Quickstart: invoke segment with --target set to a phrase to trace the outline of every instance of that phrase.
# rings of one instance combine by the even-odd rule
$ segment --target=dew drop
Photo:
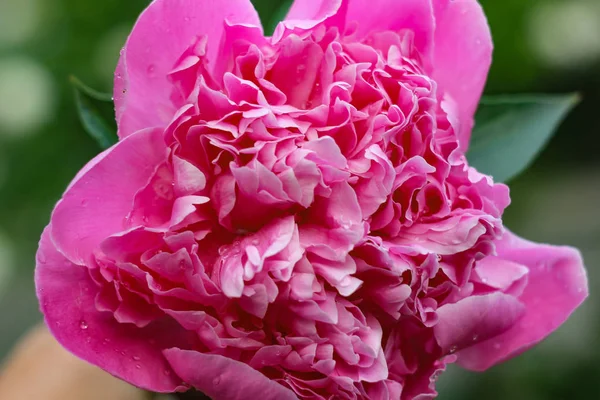
[[[40,251],[38,254],[38,259],[39,263],[44,264],[47,262],[47,259],[44,253]]]
[[[133,357],[132,355],[132,359],[135,361],[140,361],[141,359],[139,356],[135,355]]]
[[[168,370],[164,370],[163,373],[165,376],[168,376],[172,373]]]
[[[154,76],[156,68],[154,64],[150,64],[147,68],[147,72],[149,76]]]
[[[449,354],[453,354],[454,353],[457,351],[457,346],[451,346],[449,350]]]
[[[260,242],[258,239],[253,239],[251,242],[252,245],[257,246],[261,243]]]
[[[85,199],[81,200],[80,204],[83,208],[84,207],[87,205],[87,201],[88,200]]]
[[[88,325],[86,321],[82,320],[81,320],[79,325],[81,329],[84,329],[82,330],[88,329],[89,326]]]
[[[472,339],[474,342],[478,340],[479,338],[480,337],[476,334],[474,335],[473,335]]]
[[[139,370],[140,368],[141,370],[141,365],[139,364],[137,364],[136,363],[135,368]]]
[[[219,377],[214,378],[213,381],[213,385],[217,386],[218,385],[221,383],[221,377],[217,376]]]

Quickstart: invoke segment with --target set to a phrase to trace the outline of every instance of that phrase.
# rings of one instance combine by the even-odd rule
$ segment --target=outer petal
[[[142,330],[130,324],[119,324],[110,313],[99,312],[95,306],[95,298],[98,288],[89,275],[87,268],[73,264],[57,251],[50,237],[51,227],[47,227],[43,233],[37,255],[37,265],[35,275],[36,287],[42,313],[51,332],[63,346],[77,356],[137,386],[154,391],[171,392],[180,389],[181,380],[174,373],[162,355],[161,349],[175,345],[185,346],[186,342],[177,326],[171,324],[153,323]]]
[[[433,0],[436,26],[435,33],[435,44],[433,64],[433,76],[445,94],[446,103],[444,108],[450,115],[451,119],[460,126],[454,128],[458,131],[461,148],[466,151],[474,121],[473,118],[485,84],[491,61],[493,47],[490,30],[482,8],[476,0]]]
[[[261,26],[259,17],[249,0],[231,0],[223,1],[201,0],[154,0],[139,18],[123,50],[115,75],[115,85],[114,98],[120,137],[124,137],[140,129],[166,125],[171,119],[175,111],[169,100],[171,87],[167,77],[184,51],[200,36],[206,35],[208,39],[207,57],[210,62],[215,62],[219,58],[220,46],[224,31],[225,21],[231,24],[241,24]]]
[[[297,400],[295,394],[290,390],[270,379],[248,365],[219,355],[205,354],[193,351],[187,351],[176,348],[164,350],[165,356],[173,368],[182,379],[204,393],[211,398],[222,400],[241,400],[250,399],[273,400]]]
[[[503,334],[474,346],[458,353],[458,363],[464,367],[474,370],[484,370],[500,362],[519,354],[541,341],[562,324],[587,296],[588,292],[587,279],[581,256],[577,250],[569,247],[558,247],[534,243],[521,239],[507,231],[503,238],[497,244],[498,257],[512,263],[518,263],[530,269],[528,283],[519,299],[526,307],[525,315],[509,330]]]
[[[142,130],[119,142],[110,149],[102,153],[89,163],[70,185],[62,199],[57,205],[52,216],[52,236],[57,247],[72,263],[84,265],[93,251],[103,239],[123,229],[124,219],[131,210],[135,193],[146,184],[158,164],[166,158],[166,147],[162,138],[162,131],[157,129]]]

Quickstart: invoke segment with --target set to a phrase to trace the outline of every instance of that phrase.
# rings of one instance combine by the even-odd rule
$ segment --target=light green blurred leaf
[[[496,182],[507,182],[522,172],[530,165],[552,136],[564,118],[580,100],[576,93],[566,95],[538,95],[492,96],[484,97],[481,102],[475,118],[476,122],[467,156],[470,164],[480,172],[493,176]]]
[[[99,92],[87,86],[75,77],[71,76],[70,80],[75,90],[75,99],[80,119],[87,133],[95,139],[102,149],[106,149],[110,147],[118,141],[116,133],[116,124],[112,120],[105,117],[106,111],[103,114],[102,110],[108,107],[113,108],[112,95]]]

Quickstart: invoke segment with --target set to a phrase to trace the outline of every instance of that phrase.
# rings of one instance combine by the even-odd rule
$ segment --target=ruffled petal
[[[348,0],[347,25],[355,24],[356,32],[360,37],[364,37],[373,32],[389,30],[395,32],[412,31],[415,46],[424,57],[429,58],[433,45],[434,29],[435,25],[431,0]]]
[[[568,247],[560,247],[533,243],[520,238],[507,231],[501,240],[496,243],[499,259],[503,259],[510,263],[517,263],[526,267],[529,271],[528,283],[518,300],[526,306],[525,314],[512,328],[501,335],[476,345],[458,353],[458,363],[465,368],[481,371],[523,352],[542,340],[559,327],[584,300],[588,294],[587,278],[580,253],[575,249]]]

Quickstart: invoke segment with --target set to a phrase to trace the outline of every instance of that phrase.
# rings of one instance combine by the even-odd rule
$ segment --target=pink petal
[[[569,247],[560,247],[533,243],[520,238],[507,231],[501,240],[496,243],[499,258],[504,259],[511,263],[518,263],[530,269],[528,283],[519,299],[526,307],[525,315],[509,330],[498,337],[488,340],[459,353],[458,363],[468,369],[480,371],[521,353],[541,341],[560,326],[583,301],[588,296],[588,287],[586,274],[581,256],[577,250]]]
[[[245,364],[219,355],[207,354],[175,348],[164,350],[165,356],[178,375],[186,382],[190,384],[211,398],[221,400],[241,400],[250,399],[273,400],[298,400],[292,391],[269,379],[258,371]]]
[[[131,210],[136,192],[146,184],[158,165],[166,156],[166,150],[161,131],[156,129],[142,130],[120,142],[91,161],[84,169],[84,173],[78,175],[68,188],[62,199],[57,205],[52,216],[52,237],[59,251],[75,264],[84,264],[103,239],[123,230],[125,218]]]
[[[513,326],[525,312],[524,306],[514,297],[498,292],[487,295],[468,297],[456,303],[442,306],[437,311],[439,320],[434,329],[436,338],[443,351],[452,353],[460,349],[467,348],[476,343],[497,336]]]
[[[521,264],[511,262],[494,256],[489,256],[477,262],[475,270],[482,283],[492,288],[498,289],[514,296],[520,296],[527,283],[529,269]]]
[[[490,30],[482,8],[476,0],[433,0],[436,26],[435,35],[434,64],[433,76],[447,97],[447,105],[445,109],[450,115],[451,119],[458,123],[457,131],[459,136],[460,145],[463,150],[467,149],[474,121],[473,117],[478,105],[485,84],[491,61],[493,47]]]
[[[427,60],[432,50],[434,31],[434,17],[431,0],[348,0],[347,24],[357,22],[357,34],[361,37],[367,36],[371,32],[391,31],[398,32],[405,30],[411,30],[414,34],[414,45]]]
[[[73,264],[57,251],[50,236],[52,229],[50,225],[45,230],[40,241],[35,276],[37,294],[46,323],[58,342],[75,355],[139,387],[153,391],[170,392],[181,389],[181,381],[175,374],[161,353],[161,348],[186,345],[186,341],[181,334],[182,330],[172,323],[156,322],[142,329],[130,324],[119,324],[109,312],[99,312],[95,305],[95,298],[99,288],[90,277],[87,267]]]
[[[191,195],[196,193],[204,189],[206,185],[206,178],[203,172],[194,165],[187,161],[176,156],[173,156],[173,163],[175,182],[175,186],[176,194],[180,196]]]
[[[171,86],[167,77],[184,51],[200,36],[206,35],[208,40],[207,59],[214,64],[220,57],[220,46],[226,23],[261,26],[258,15],[249,0],[206,1],[192,0],[154,0],[139,18],[124,48],[116,71],[114,96],[117,120],[119,124],[119,134],[121,138],[146,127],[165,126],[171,119],[175,111],[170,101]]]
[[[327,20],[331,19],[335,18],[333,22],[341,28],[344,22],[344,3],[347,3],[347,0],[295,0],[292,5],[283,23],[287,29],[301,28],[299,29],[310,29]],[[274,34],[274,38],[278,38],[279,26]],[[336,18],[338,14],[340,18]]]

